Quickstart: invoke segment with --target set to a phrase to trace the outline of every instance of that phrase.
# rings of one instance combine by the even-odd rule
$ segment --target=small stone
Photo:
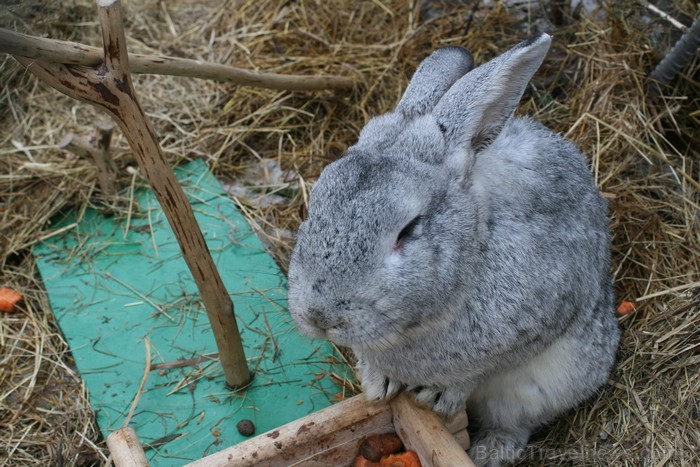
[[[240,434],[244,436],[252,436],[255,432],[255,427],[253,422],[247,419],[240,420],[237,425],[237,428]]]

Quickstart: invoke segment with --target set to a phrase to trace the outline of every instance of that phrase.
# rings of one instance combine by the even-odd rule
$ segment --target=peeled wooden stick
[[[255,72],[231,66],[204,62],[197,60],[151,55],[130,54],[129,59],[132,73],[169,75],[225,81],[229,81],[239,84],[274,89],[297,91],[311,91],[328,89],[335,90],[348,90],[354,87],[355,82],[351,78],[336,76],[315,76],[287,75]],[[102,63],[104,54],[101,49],[77,43],[36,37],[0,28],[0,51],[12,55],[49,62],[88,66],[96,66]]]
[[[107,445],[113,462],[116,467],[148,467],[149,464],[143,449],[134,430],[128,427],[123,427],[111,433],[107,439]]]
[[[465,467],[474,466],[473,462],[466,453],[464,449],[455,439],[446,428],[441,419],[433,412],[418,406],[412,396],[402,392],[390,402],[393,414],[394,425],[397,433],[402,439],[406,448],[416,451],[423,466],[443,467],[461,466]]]
[[[186,196],[169,165],[157,140],[155,130],[140,106],[131,80],[120,4],[115,0],[97,0],[98,10],[104,48],[104,63],[95,68],[41,61],[15,56],[18,61],[43,81],[63,93],[105,109],[115,120],[128,140],[140,168],[153,190],[173,230],[187,264],[199,289],[213,331],[227,383],[233,387],[243,387],[251,380],[233,310],[233,304],[224,286]]]
[[[360,444],[365,436],[389,432],[392,426],[390,409],[387,404],[368,402],[362,394],[325,408],[275,429],[190,463],[185,467],[241,467],[270,466],[277,467],[299,465],[348,465],[357,454]]]

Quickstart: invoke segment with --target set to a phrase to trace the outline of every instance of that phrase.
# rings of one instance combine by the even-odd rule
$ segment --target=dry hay
[[[272,252],[284,269],[293,242],[292,233],[304,215],[306,193],[324,165],[338,157],[370,117],[392,108],[419,60],[435,47],[446,45],[466,45],[481,63],[543,26],[555,32],[555,44],[520,108],[573,139],[590,158],[597,182],[611,203],[615,283],[619,299],[638,302],[636,311],[620,319],[625,332],[617,366],[601,395],[535,435],[525,464],[697,465],[700,446],[699,372],[700,228],[698,56],[656,101],[646,97],[643,80],[680,33],[635,2],[610,2],[605,18],[589,19],[550,11],[545,18],[537,1],[510,8],[497,1],[474,8],[473,2],[431,2],[430,9],[399,0],[363,2],[261,1],[213,2],[126,2],[128,45],[132,51],[196,58],[281,73],[332,73],[355,77],[360,85],[351,93],[287,93],[184,78],[139,75],[135,81],[144,108],[158,130],[164,149],[173,165],[203,156],[218,175],[236,184],[265,158],[287,170],[286,184],[257,188],[283,202],[261,204],[239,197],[248,218],[268,240]],[[89,135],[98,112],[41,85],[5,55],[0,58],[0,120],[4,130],[0,135],[0,213],[1,283],[22,291],[27,297],[21,312],[0,317],[0,442],[1,464],[102,463],[105,451],[68,350],[56,326],[28,249],[50,230],[49,218],[63,208],[100,205],[93,164],[58,150],[55,146],[67,132]],[[1,25],[24,32],[99,45],[99,34],[93,2],[78,0],[60,6],[24,1],[2,9]],[[143,182],[126,169],[136,165],[123,138],[117,135],[114,145],[122,195],[115,214],[125,216],[131,185]],[[688,25],[699,9],[691,0],[666,2],[666,10]]]

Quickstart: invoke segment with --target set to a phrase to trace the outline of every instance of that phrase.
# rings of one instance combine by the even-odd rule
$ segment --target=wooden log
[[[157,140],[155,130],[140,106],[131,80],[120,4],[115,0],[97,0],[104,50],[104,63],[96,69],[80,66],[34,60],[17,56],[13,57],[43,81],[63,93],[105,109],[118,124],[129,143],[140,168],[153,190],[173,230],[187,264],[199,289],[219,351],[220,359],[228,385],[232,387],[243,387],[251,380],[234,314],[233,304],[224,286],[186,196],[169,165]]]
[[[416,451],[424,467],[434,467],[475,466],[464,450],[447,429],[440,418],[430,410],[420,407],[416,404],[412,396],[402,392],[391,401],[394,424],[397,433],[402,439],[406,448]]]
[[[387,433],[395,431],[396,420],[390,405],[384,402],[368,402],[364,395],[358,395],[276,429],[191,463],[187,467],[225,467],[272,466],[323,467],[331,465],[349,465],[358,454],[361,442],[368,436]],[[447,437],[455,437],[459,448],[466,457],[464,451],[469,445],[469,438],[466,431],[467,421],[466,412],[453,418],[445,429]],[[418,430],[417,436],[423,436],[427,431],[419,423],[407,426],[405,430]],[[436,418],[442,426],[441,421],[436,417],[428,419],[433,423]],[[409,411],[418,408],[413,406]],[[402,409],[405,416],[406,410]]]
[[[310,415],[189,464],[188,467],[200,467],[289,466],[293,465],[310,466],[347,465],[357,454],[362,439],[369,435],[386,433],[393,430],[391,409],[387,404],[368,402],[362,394],[338,403]]]
[[[106,442],[113,462],[116,467],[148,467],[149,463],[135,431],[129,427],[123,427],[111,433],[108,437]]]
[[[203,62],[198,60],[152,55],[130,54],[131,72],[138,74],[159,74],[224,81],[228,81],[238,84],[280,90],[300,91],[333,90],[351,90],[356,82],[350,78],[330,75],[320,76],[286,75],[270,73],[261,73],[226,65]],[[5,29],[0,27],[0,52],[42,61],[91,67],[100,65],[103,61],[104,55],[101,49],[73,42],[56,40],[32,36]]]

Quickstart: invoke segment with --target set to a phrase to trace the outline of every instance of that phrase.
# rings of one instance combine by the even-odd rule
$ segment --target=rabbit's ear
[[[455,46],[448,46],[436,50],[421,63],[414,74],[402,98],[397,106],[396,111],[407,117],[412,118],[429,113],[452,85],[472,68],[473,64],[472,56],[466,49]]]
[[[454,148],[470,148],[469,153],[477,152],[487,146],[500,132],[506,122],[513,113],[529,81],[541,64],[550,46],[551,37],[544,33],[522,42],[500,56],[466,74],[449,89],[434,108],[434,115],[440,128],[445,134],[448,146]]]

